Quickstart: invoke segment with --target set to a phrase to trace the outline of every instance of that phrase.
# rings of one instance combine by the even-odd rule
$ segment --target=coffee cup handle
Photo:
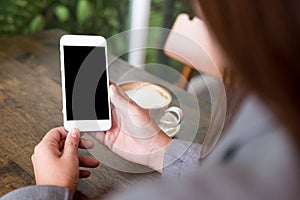
[[[174,127],[181,123],[183,116],[183,112],[181,108],[177,107],[170,107],[165,111],[165,115],[167,113],[169,113],[173,115],[175,114],[175,116],[177,120],[175,121],[167,121],[163,122],[164,124]]]

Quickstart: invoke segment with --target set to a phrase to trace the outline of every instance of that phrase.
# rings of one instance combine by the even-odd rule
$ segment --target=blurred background
[[[20,34],[29,34],[45,30],[58,28],[72,34],[94,34],[101,35],[107,38],[123,31],[128,30],[134,26],[132,16],[138,14],[137,20],[142,16],[147,23],[149,27],[158,27],[171,28],[176,16],[180,13],[187,13],[191,16],[194,16],[190,4],[190,0],[0,0],[0,37],[9,37]],[[165,64],[172,67],[178,71],[181,71],[182,64],[166,57],[161,50],[147,49],[145,57],[145,63],[156,63]],[[173,82],[172,77],[168,78],[156,68],[146,67],[146,70],[155,75],[165,79],[170,82]],[[125,55],[121,58],[128,60],[128,55]]]

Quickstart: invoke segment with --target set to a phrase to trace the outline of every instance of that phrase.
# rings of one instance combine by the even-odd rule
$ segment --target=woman
[[[131,102],[125,94],[115,85],[110,86],[115,124],[111,130],[104,133],[99,133],[94,136],[104,143],[113,151],[128,159],[151,167],[162,172],[163,177],[183,179],[175,184],[171,182],[156,186],[145,187],[130,193],[117,194],[110,198],[117,199],[299,199],[300,195],[298,188],[300,184],[299,163],[300,139],[298,127],[300,108],[300,88],[298,83],[300,72],[298,61],[300,54],[300,2],[296,0],[267,0],[263,1],[255,0],[199,0],[204,18],[212,34],[220,44],[225,55],[231,62],[230,66],[240,74],[240,84],[245,85],[249,90],[250,95],[244,103],[234,122],[209,158],[199,165],[201,146],[177,140],[170,140],[160,129],[157,134],[146,141],[141,141],[130,136],[135,126],[147,123],[151,124],[143,131],[152,131],[158,129],[148,116],[147,112]],[[61,127],[50,131],[36,148],[32,158],[37,185],[17,190],[7,195],[3,199],[20,198],[48,197],[45,199],[67,199],[75,192],[79,175],[85,177],[90,174],[85,171],[79,172],[79,165],[90,167],[95,167],[99,162],[85,158],[78,158],[77,153],[79,142],[79,132],[75,129],[68,134]],[[124,105],[130,112],[131,116],[129,120],[122,117]],[[126,147],[133,138],[135,142],[134,151]],[[66,138],[63,154],[60,148],[61,138]],[[146,153],[143,159],[135,157],[135,153]],[[178,150],[186,150],[185,155],[177,155]],[[120,121],[128,125],[118,127]]]

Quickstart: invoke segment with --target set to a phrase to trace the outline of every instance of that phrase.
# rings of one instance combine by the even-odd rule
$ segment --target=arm
[[[175,178],[179,178],[183,175],[196,169],[200,166],[200,161],[201,145],[197,143],[193,143],[177,139],[173,139],[168,146],[164,156],[162,175],[163,178],[166,179]]]
[[[48,186],[45,185],[41,186],[30,186],[18,189],[11,192],[0,198],[0,200],[15,200],[13,199],[20,200],[29,200],[27,199],[36,200],[40,199],[47,200],[67,200],[71,199],[69,189],[61,187],[55,186]]]
[[[134,200],[137,199],[150,200],[154,199],[175,200],[186,199],[221,200],[243,199],[247,200],[280,199],[299,199],[299,179],[295,174],[299,169],[298,161],[295,157],[295,151],[290,140],[272,129],[270,134],[262,134],[252,140],[246,137],[247,141],[244,145],[240,146],[229,160],[224,161],[225,152],[229,150],[236,142],[225,143],[223,147],[214,152],[216,159],[211,160],[193,173],[179,181],[168,181],[163,184],[156,183],[149,185],[137,186],[127,189],[127,192],[120,193],[113,195],[110,199]],[[184,155],[179,159],[185,160]],[[250,130],[251,133],[256,127]],[[238,135],[233,135],[230,137],[235,137]],[[171,149],[168,148],[167,153]]]

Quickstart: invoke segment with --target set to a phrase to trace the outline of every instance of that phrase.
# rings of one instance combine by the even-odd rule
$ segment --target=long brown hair
[[[226,55],[232,63],[232,67],[238,71],[246,85],[262,98],[279,119],[288,129],[300,149],[300,81],[300,68],[299,64],[300,54],[300,0],[295,0],[199,0],[199,4],[203,13],[205,20],[219,43],[220,43]]]

